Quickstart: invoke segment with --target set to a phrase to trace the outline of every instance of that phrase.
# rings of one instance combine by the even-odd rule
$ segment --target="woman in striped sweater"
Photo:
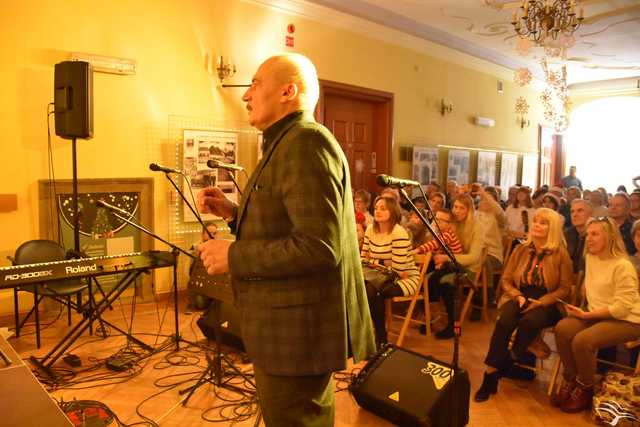
[[[413,260],[411,240],[407,232],[400,224],[402,215],[398,202],[394,199],[386,197],[377,197],[374,203],[374,221],[366,230],[361,255],[364,260],[389,267],[398,275],[398,279],[384,284],[377,288],[366,282],[366,287],[369,305],[376,333],[376,340],[379,346],[387,342],[385,320],[384,300],[391,297],[413,295],[419,288],[419,272]]]

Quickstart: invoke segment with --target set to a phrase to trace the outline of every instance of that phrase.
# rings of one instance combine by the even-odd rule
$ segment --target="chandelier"
[[[579,15],[576,14],[576,6],[577,0],[523,0],[519,10],[513,11],[512,24],[517,34],[530,39],[541,46],[550,36],[554,41],[560,34],[568,36],[574,33],[579,27],[584,18],[583,13],[583,7],[580,7]]]

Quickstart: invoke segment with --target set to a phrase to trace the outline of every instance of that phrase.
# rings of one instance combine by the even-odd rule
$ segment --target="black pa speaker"
[[[354,397],[360,406],[400,426],[461,427],[469,422],[469,407],[470,385],[468,373],[460,369],[454,372],[453,366],[428,356],[424,356],[392,345],[387,345],[380,350],[365,366],[351,384],[350,389]]]
[[[218,300],[213,299],[209,307],[202,316],[198,319],[197,324],[203,333],[209,340],[216,341],[215,329],[216,323],[220,326],[221,339],[222,343],[239,351],[246,352],[241,336],[240,319],[240,313],[232,304]]]
[[[93,75],[91,66],[88,62],[80,61],[64,61],[55,65],[54,85],[55,125],[55,134],[65,139],[72,139],[76,138],[87,139],[92,138],[93,134]]]

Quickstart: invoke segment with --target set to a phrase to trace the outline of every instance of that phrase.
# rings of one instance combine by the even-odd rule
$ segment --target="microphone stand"
[[[221,350],[222,334],[220,327],[219,316],[216,316],[214,327],[214,333],[216,340],[215,352],[212,358],[207,352],[206,356],[207,362],[207,367],[203,372],[194,385],[179,391],[180,395],[187,394],[186,398],[182,401],[182,406],[186,406],[192,395],[198,388],[206,383],[212,383],[216,385],[238,393],[242,395],[246,394],[245,390],[226,381],[222,382],[225,375],[222,362],[224,361],[228,367],[250,384],[255,388],[255,383],[243,372],[236,367]],[[180,337],[178,324],[178,300],[176,271],[177,261],[177,250],[189,256],[193,259],[198,258],[188,253],[177,246],[170,243],[141,226],[134,224],[118,215],[114,212],[117,217],[126,221],[135,227],[170,246],[173,250],[175,264],[174,265],[174,271],[173,283],[176,333],[176,351],[179,351],[179,342],[183,341],[193,346],[204,348],[201,345],[184,339]],[[184,202],[195,216],[206,231],[206,229],[201,217],[188,201],[181,190],[169,176],[165,171],[165,176],[171,183]],[[243,195],[232,173],[229,174],[240,195]],[[255,426],[259,424],[261,417],[260,409],[258,413]],[[212,239],[214,238],[207,229],[208,236]],[[209,347],[204,347],[205,350]]]
[[[450,407],[451,425],[458,426],[464,419],[460,413],[459,402],[463,396],[458,396],[466,383],[467,396],[466,397],[468,403],[469,397],[469,384],[468,373],[459,367],[459,342],[462,330],[459,318],[461,296],[463,283],[470,284],[469,280],[464,272],[463,268],[458,262],[455,256],[439,234],[435,232],[432,226],[415,205],[403,188],[399,188],[399,192],[439,244],[441,248],[452,262],[455,271],[454,288],[454,338],[452,362],[452,367],[454,372],[451,380],[452,394],[453,398],[449,402]],[[427,199],[427,206],[431,209],[429,204]]]

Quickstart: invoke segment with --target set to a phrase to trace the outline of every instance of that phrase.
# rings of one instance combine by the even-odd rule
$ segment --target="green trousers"
[[[254,365],[255,378],[259,403],[265,423],[267,427],[330,427],[334,425],[335,406],[334,387],[331,373],[313,376],[284,376],[268,375]]]

